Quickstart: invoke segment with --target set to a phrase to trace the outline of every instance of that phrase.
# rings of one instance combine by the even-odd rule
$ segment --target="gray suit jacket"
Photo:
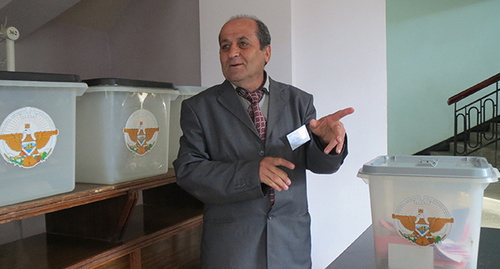
[[[264,147],[258,133],[234,89],[228,81],[210,88],[199,94],[183,102],[181,113],[181,127],[183,131],[178,157],[174,163],[178,185],[200,200],[204,203],[204,222],[202,244],[202,268],[311,268],[310,253],[311,249],[310,226],[306,189],[306,168],[315,173],[332,173],[339,169],[347,153],[347,143],[341,154],[324,154],[315,136],[311,141],[292,151],[285,136],[316,117],[312,96],[292,86],[270,80],[269,106],[267,120],[266,143]],[[259,163],[266,156],[281,157],[293,162],[296,167],[293,171],[284,168],[292,182],[288,191],[276,192],[276,203],[271,207],[267,195],[268,187],[259,181]]]

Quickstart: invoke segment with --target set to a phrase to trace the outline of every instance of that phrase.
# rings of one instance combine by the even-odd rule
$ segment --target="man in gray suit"
[[[183,102],[181,112],[181,127],[183,131],[178,156],[174,163],[178,185],[204,203],[204,220],[201,253],[202,268],[311,268],[310,216],[308,210],[306,184],[306,169],[316,173],[333,173],[339,169],[347,154],[347,142],[346,133],[340,119],[354,112],[352,108],[345,109],[317,120],[312,95],[292,86],[275,81],[268,76],[264,69],[271,56],[270,35],[266,25],[256,18],[245,16],[231,18],[222,28],[219,35],[221,68],[226,80]],[[263,97],[252,105],[245,95],[259,92]]]

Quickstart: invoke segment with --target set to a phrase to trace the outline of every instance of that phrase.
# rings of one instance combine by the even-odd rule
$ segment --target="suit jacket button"
[[[262,151],[259,151],[259,156],[261,157],[265,156],[265,154],[264,150],[260,150]]]

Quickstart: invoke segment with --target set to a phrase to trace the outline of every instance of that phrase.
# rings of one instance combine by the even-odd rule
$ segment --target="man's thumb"
[[[310,127],[313,128],[317,128],[318,124],[318,121],[314,119],[313,118],[310,122]]]

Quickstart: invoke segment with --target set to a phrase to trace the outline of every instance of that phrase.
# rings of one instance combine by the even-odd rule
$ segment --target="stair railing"
[[[496,153],[498,149],[497,141],[500,139],[497,124],[492,124],[498,120],[499,112],[498,106],[500,86],[499,88],[500,73],[479,83],[453,96],[448,99],[448,105],[454,104],[454,155],[469,155],[491,144],[495,143],[494,162],[496,166],[497,160]],[[494,84],[497,84],[493,91],[463,106],[458,106],[458,102]],[[463,149],[459,149],[458,144],[459,141],[463,141]]]

